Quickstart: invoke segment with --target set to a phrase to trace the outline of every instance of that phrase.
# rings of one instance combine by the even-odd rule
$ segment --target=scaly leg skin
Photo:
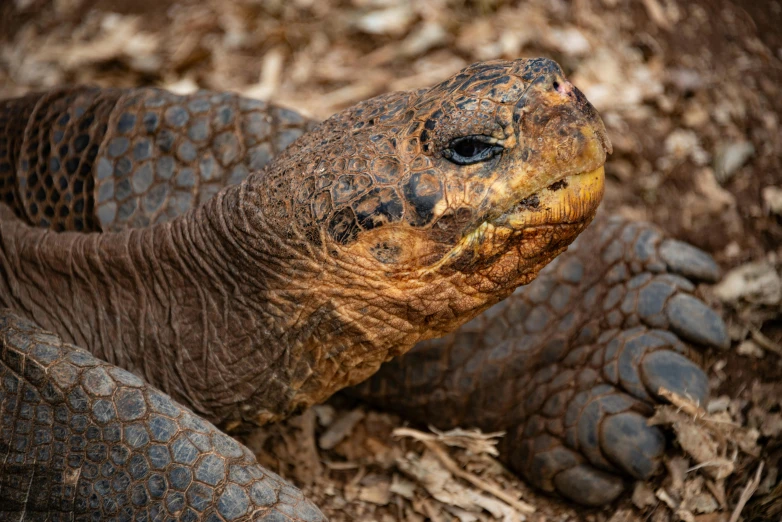
[[[234,521],[238,520],[299,521],[326,520],[319,510],[280,477],[258,465],[251,451],[130,373],[100,360],[6,310],[0,310],[0,513],[0,520],[129,520]]]
[[[167,221],[208,200],[225,186],[239,183],[252,171],[260,169],[316,123],[293,111],[233,94],[202,91],[186,96],[179,96],[156,88],[114,89],[76,87],[59,89],[0,102],[0,200],[10,206],[17,215],[32,225],[58,230],[97,231],[119,230]]]
[[[695,281],[713,282],[719,277],[718,267],[708,255],[687,244],[662,237],[651,225],[600,216],[576,241],[572,247],[544,269],[538,279],[449,336],[419,345],[412,352],[383,366],[378,374],[355,390],[358,395],[415,420],[442,428],[476,426],[487,431],[507,431],[500,445],[502,459],[536,487],[586,505],[604,505],[622,493],[626,476],[645,480],[659,471],[666,441],[659,428],[647,426],[647,419],[661,399],[657,394],[660,386],[703,403],[709,394],[706,374],[688,358],[704,347],[725,349],[730,345],[725,326],[718,315],[693,295]]]

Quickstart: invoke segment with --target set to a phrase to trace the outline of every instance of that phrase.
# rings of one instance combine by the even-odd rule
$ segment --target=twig
[[[535,507],[527,503],[514,498],[492,484],[486,482],[474,475],[461,469],[457,463],[451,459],[445,451],[437,442],[430,440],[420,440],[440,461],[446,469],[454,475],[463,479],[484,491],[492,495],[506,503],[521,513],[530,514],[535,512]]]
[[[667,31],[671,30],[672,26],[671,22],[668,18],[663,8],[657,0],[644,0],[643,3],[650,19],[658,26]]]
[[[772,352],[782,357],[782,347],[775,343],[765,335],[758,329],[748,324],[748,328],[754,341],[764,349]]]
[[[458,428],[447,431],[441,431],[431,426],[428,428],[434,433],[428,433],[409,428],[396,428],[393,432],[394,437],[408,437],[417,440],[428,440],[441,442],[448,446],[454,446],[463,448],[476,454],[487,454],[493,456],[499,455],[496,445],[499,437],[504,436],[505,432],[501,432],[483,433],[477,430],[465,430]]]
[[[679,410],[690,416],[695,420],[706,423],[726,426],[734,428],[740,428],[741,426],[735,422],[719,419],[715,419],[699,405],[690,399],[682,396],[663,387],[658,388],[658,395],[666,399],[675,407]]]
[[[658,394],[667,400],[673,405],[680,410],[694,418],[702,418],[706,416],[706,411],[693,401],[674,392],[663,387],[658,388]]]
[[[754,477],[748,481],[743,490],[731,516],[728,522],[737,522],[745,505],[754,494],[760,484],[764,463],[761,461],[756,472]]]

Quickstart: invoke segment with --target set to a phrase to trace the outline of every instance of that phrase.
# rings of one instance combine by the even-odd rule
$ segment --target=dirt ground
[[[711,252],[726,272],[718,287],[699,289],[723,313],[734,341],[731,351],[706,357],[715,399],[700,407],[675,398],[655,418],[669,429],[673,443],[665,474],[650,483],[631,484],[627,498],[604,510],[584,510],[536,494],[493,460],[492,437],[468,431],[438,435],[421,426],[406,427],[403,420],[339,398],[287,423],[242,435],[264,464],[299,484],[333,520],[419,521],[538,520],[735,522],[782,519],[782,196],[782,5],[779,1],[725,0],[531,0],[524,2],[495,0],[7,0],[0,5],[0,98],[70,82],[118,86],[156,85],[184,93],[200,88],[231,90],[281,103],[321,118],[355,102],[386,91],[431,85],[473,61],[543,55],[557,60],[602,114],[616,150],[607,165],[606,208],[653,222],[671,234]]]

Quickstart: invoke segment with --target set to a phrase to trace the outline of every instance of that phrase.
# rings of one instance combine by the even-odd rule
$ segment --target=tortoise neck
[[[336,391],[373,373],[387,356],[389,345],[412,347],[413,339],[400,343],[393,334],[392,322],[378,317],[362,317],[354,284],[336,281],[340,276],[285,241],[293,231],[268,227],[256,188],[244,183],[222,192],[204,205],[168,223],[114,233],[58,233],[29,226],[11,217],[0,220],[0,302],[112,363],[132,371],[215,422],[242,419],[264,422],[280,418],[327,397]],[[367,321],[376,322],[382,335],[373,335]]]
[[[284,287],[285,261],[270,255],[273,243],[260,241],[264,234],[246,228],[260,225],[242,200],[242,186],[228,189],[204,205],[168,223],[114,233],[59,233],[29,226],[10,215],[0,218],[0,293],[0,305],[9,307],[109,362],[131,370],[215,421],[238,416],[239,407],[273,384],[279,390],[253,409],[281,409],[289,386],[290,351],[299,350],[298,358],[304,360],[302,332],[312,328],[306,321],[296,322],[303,310]],[[300,262],[299,287],[304,289]],[[299,293],[302,303],[308,299]]]

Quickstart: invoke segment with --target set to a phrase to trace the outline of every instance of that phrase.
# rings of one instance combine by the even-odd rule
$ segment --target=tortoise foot
[[[725,350],[731,343],[722,318],[696,295],[696,283],[717,281],[720,271],[711,257],[691,245],[664,237],[653,225],[601,216],[575,242],[573,246],[541,271],[537,279],[446,338],[425,342],[400,359],[387,364],[356,393],[412,419],[441,428],[477,426],[485,431],[506,431],[500,443],[500,457],[511,468],[539,488],[585,505],[603,505],[621,495],[628,479],[647,479],[659,471],[667,442],[661,429],[646,425],[656,406],[665,401],[659,394],[661,387],[701,403],[708,398],[708,379],[698,364],[704,349]]]
[[[100,360],[9,311],[0,308],[0,506],[0,520],[165,520],[226,522],[237,520],[294,521],[303,522],[324,521],[325,517],[300,491],[272,472],[261,467],[251,451],[131,373]]]
[[[606,504],[622,494],[626,478],[648,479],[660,470],[666,447],[666,437],[658,427],[648,425],[648,419],[657,403],[662,400],[657,393],[661,387],[701,403],[708,397],[708,380],[703,370],[682,354],[684,346],[666,331],[638,329],[616,333],[596,353],[596,357],[603,359],[602,372],[583,370],[575,377],[581,391],[569,390],[550,394],[537,413],[518,426],[514,437],[505,442],[508,462],[534,485],[546,491],[559,494],[577,503],[594,506]],[[590,386],[585,380],[591,377],[595,380]]]

